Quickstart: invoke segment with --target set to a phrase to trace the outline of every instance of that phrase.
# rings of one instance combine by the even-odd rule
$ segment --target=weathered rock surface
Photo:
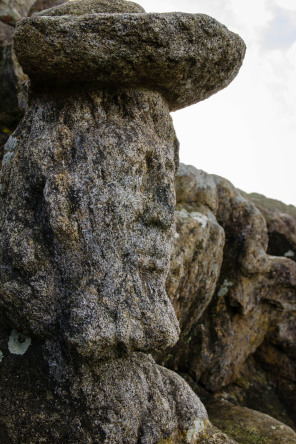
[[[25,15],[29,15],[34,11],[40,11],[45,4],[49,7],[57,4],[64,3],[65,0],[50,0],[46,1],[40,0],[35,1],[29,0],[0,0],[0,169],[2,164],[3,152],[4,146],[9,136],[13,132],[23,115],[27,99],[27,89],[26,82],[28,78],[23,72],[15,56],[12,43],[16,21]]]
[[[244,193],[246,197],[254,203],[264,216],[267,223],[269,242],[267,252],[272,255],[279,256],[284,256],[296,261],[296,208],[291,205],[286,205],[279,201],[273,199],[269,199],[257,193],[248,194]]]
[[[174,228],[175,193],[174,178],[178,162],[178,144],[169,113],[175,99],[169,99],[165,90],[146,80],[146,76],[132,76],[143,69],[143,54],[161,54],[160,60],[153,58],[149,61],[153,77],[170,65],[169,56],[177,51],[173,43],[166,49],[168,36],[184,43],[187,56],[194,57],[200,70],[200,60],[208,61],[209,76],[194,74],[193,80],[198,81],[204,98],[226,85],[238,70],[245,48],[241,40],[212,19],[202,16],[171,14],[118,13],[118,4],[131,9],[131,3],[114,2],[116,14],[94,13],[84,15],[85,4],[76,2],[66,5],[67,16],[36,16],[20,21],[15,40],[15,48],[22,64],[35,82],[24,118],[6,144],[1,173],[0,204],[0,259],[1,375],[6,384],[0,387],[5,403],[1,407],[0,438],[13,443],[57,442],[72,443],[157,443],[232,442],[229,438],[213,428],[209,423],[205,409],[190,387],[176,374],[157,365],[146,353],[174,345],[178,338],[179,328],[174,311],[165,290],[165,281],[169,270]],[[35,35],[36,25],[46,38],[60,44],[62,63],[53,68],[51,52],[34,50],[26,63],[23,54],[31,44],[27,37]],[[137,53],[140,62],[135,69],[120,71],[121,82],[102,82],[100,75],[88,79],[84,72],[104,72],[103,65],[98,64],[100,47],[106,64],[104,79],[116,61],[120,64],[123,56],[132,61]],[[49,85],[50,71],[66,75],[63,64],[73,68],[66,85]],[[80,42],[92,43],[94,60],[86,59]],[[197,89],[187,79],[184,84],[189,92],[182,106],[189,103],[190,91],[197,98]],[[221,231],[214,224],[208,235],[221,238]],[[38,79],[43,88],[36,88],[36,55],[40,65]],[[107,2],[101,1],[95,5],[105,13]],[[205,24],[212,35],[206,40]],[[200,36],[199,54],[194,43]],[[9,413],[21,405],[12,419]],[[48,75],[40,73],[46,64]],[[113,43],[105,52],[104,44]],[[185,59],[181,53],[180,69]],[[73,40],[76,31],[81,39]],[[134,40],[127,35],[134,31]]]
[[[227,396],[232,402],[254,408],[270,415],[289,425],[296,430],[296,400],[295,396],[296,390],[296,320],[295,311],[290,309],[286,310],[277,305],[276,311],[283,310],[275,325],[271,327],[265,336],[262,344],[257,348],[255,353],[249,357],[242,367],[237,378],[227,387],[223,389],[222,396]],[[260,210],[264,216],[267,223],[268,235],[268,253],[277,256],[284,256],[290,260],[295,260],[293,254],[295,247],[296,208],[257,194],[253,194],[248,197]],[[284,275],[278,274],[278,280],[284,285],[278,297],[284,299],[287,290],[284,283]],[[295,277],[295,272],[291,271],[290,277],[292,281]],[[294,289],[291,296],[294,303],[296,298]],[[282,258],[273,257],[274,261],[282,262]],[[281,270],[285,274],[285,269]]]
[[[12,41],[14,33],[14,27],[0,21],[0,169],[1,167],[3,152],[3,148],[9,136],[15,128],[22,116],[22,113],[19,107],[18,98],[22,82],[27,78],[23,73],[16,59],[12,46]]]
[[[267,252],[272,255],[281,256],[287,257],[295,261],[296,259],[296,218],[290,215],[284,213],[276,214],[265,214],[263,213],[266,219],[268,228],[269,236],[269,243]]]
[[[19,19],[24,16],[28,15],[30,9],[33,4],[36,0],[0,0],[0,21],[10,25],[14,26]]]
[[[258,348],[255,353],[248,358],[240,370],[239,375],[232,383],[215,393],[215,398],[229,401],[235,405],[245,406],[269,415],[287,425],[296,431],[295,416],[294,411],[295,399],[293,399],[295,391],[295,387],[288,378],[283,379],[281,373],[286,372],[285,366],[287,366],[288,356],[285,354],[285,360],[280,360],[283,367],[279,373],[276,365],[272,371],[269,371],[273,368],[267,366],[269,360],[261,351],[266,348],[266,344],[264,344]],[[203,402],[207,405],[207,401],[202,397]],[[198,389],[195,393],[199,394]],[[287,369],[292,367],[288,365]],[[286,387],[286,391],[282,389]]]
[[[195,436],[202,436],[211,427],[208,423],[206,411],[201,403],[185,382],[176,374],[164,368],[156,366],[152,358],[144,354],[135,353],[123,358],[96,365],[87,365],[82,361],[76,359],[75,372],[57,343],[41,342],[35,338],[25,352],[19,347],[19,354],[14,354],[6,348],[12,331],[1,323],[0,345],[3,355],[0,366],[1,378],[1,407],[0,438],[2,444],[30,444],[60,442],[72,444],[96,442],[125,443],[157,443],[166,438],[172,438],[172,442],[195,442]]]
[[[181,326],[181,337],[175,348],[158,353],[158,360],[172,368],[190,373],[192,387],[200,394],[198,383],[216,396],[200,396],[209,411],[210,418],[226,435],[209,424],[203,405],[184,382],[173,373],[155,365],[152,358],[132,350],[154,351],[175,342],[179,327],[164,293],[154,291],[151,303],[150,289],[163,288],[167,272],[173,203],[172,179],[177,158],[177,144],[168,113],[177,99],[162,86],[158,88],[169,102],[169,107],[157,92],[120,89],[100,91],[93,85],[76,87],[33,93],[32,108],[6,147],[1,206],[5,204],[2,252],[5,266],[0,278],[11,278],[1,291],[1,325],[0,344],[1,400],[0,441],[17,443],[52,442],[92,442],[94,434],[102,442],[109,438],[116,442],[155,442],[170,439],[174,442],[226,443],[245,442],[295,442],[295,435],[285,424],[296,430],[296,345],[295,289],[296,209],[256,194],[248,195],[235,189],[228,181],[182,165],[177,176],[176,234],[166,288]],[[21,15],[30,15],[62,1],[39,0],[34,3],[1,3],[0,39],[2,43],[0,105],[3,144],[22,116],[17,98],[25,78],[12,51],[14,25]],[[143,15],[143,8],[131,2],[75,1],[39,14],[37,24],[58,16],[63,24],[68,13],[84,22],[83,14],[118,13]],[[246,406],[277,418],[280,422],[241,407]],[[148,42],[151,53],[159,35],[154,33]],[[131,235],[115,234],[117,225]],[[176,81],[188,82],[175,71]],[[21,331],[19,343],[12,332]],[[9,15],[3,13],[3,5],[10,8]],[[214,27],[220,25],[203,16]],[[149,318],[142,308],[150,308]],[[102,194],[102,186],[111,183]],[[138,301],[131,295],[137,291]],[[107,213],[110,219],[102,224]],[[121,284],[112,288],[115,280]],[[76,251],[75,261],[71,252]]]
[[[57,400],[53,392],[54,411],[48,406],[40,407],[45,391],[43,387],[32,426],[33,387],[24,387],[32,396],[18,419],[11,428],[5,422],[5,429],[12,442],[26,442],[35,424],[40,430],[36,440],[63,439],[70,443],[78,435],[80,444],[97,438],[101,442],[158,442],[169,437],[177,442],[192,442],[205,428],[206,413],[197,397],[185,386],[166,378],[155,395],[150,393],[150,383],[156,384],[157,369],[141,355],[129,371],[127,353],[137,350],[147,351],[160,349],[175,342],[178,336],[178,324],[164,289],[165,278],[168,271],[174,209],[174,179],[177,144],[166,104],[157,93],[132,91],[100,92],[82,89],[78,92],[64,91],[49,95],[37,95],[24,119],[6,145],[1,178],[1,299],[1,307],[9,324],[35,341],[47,341],[47,365],[55,370],[52,374],[54,391],[66,393]],[[105,367],[107,381],[102,383],[102,375],[82,377],[70,361],[74,359],[86,366]],[[29,393],[6,393],[5,416],[13,408],[12,401],[19,402]],[[62,415],[68,418],[71,426],[65,438],[65,421],[58,427],[49,418],[54,413],[54,422]],[[85,412],[86,424],[79,425],[72,411]],[[136,379],[139,385],[132,385],[135,369],[142,362],[143,372]],[[102,365],[97,362],[108,358],[114,360]],[[103,407],[106,416],[100,420],[99,412]],[[63,410],[65,396],[70,406]],[[46,372],[42,375],[46,383],[50,375]],[[3,366],[3,378],[9,376]],[[139,400],[132,405],[130,397]]]
[[[225,239],[224,231],[217,221],[214,214],[217,209],[218,201],[215,182],[211,176],[192,167],[187,167],[181,164],[176,180],[176,187],[178,199],[175,215],[177,232],[175,238],[170,270],[166,285],[167,291],[173,303],[180,324],[184,329],[183,334],[185,342],[189,340],[188,332],[201,316],[211,301],[220,271],[223,255],[223,250]]]
[[[169,275],[167,279],[167,289],[179,319],[181,330],[180,341],[172,348],[159,355],[157,360],[173,369],[189,373],[193,379],[210,392],[216,392],[218,397],[228,396],[231,401],[259,409],[295,427],[295,399],[296,289],[296,264],[287,257],[270,256],[266,252],[268,245],[268,233],[265,220],[260,211],[226,180],[183,165],[182,164],[176,178],[177,204],[176,212],[177,230]],[[258,365],[264,368],[265,382],[255,384],[256,366],[251,367],[246,375],[246,363],[254,356]],[[254,386],[261,387],[261,404],[255,401]],[[266,391],[272,391],[273,395],[263,394],[264,383]],[[271,397],[278,408],[271,408]],[[286,414],[280,415],[281,406],[286,410]],[[235,388],[243,384],[240,391]]]
[[[214,424],[238,442],[242,444],[258,443],[259,444],[278,444],[279,442],[285,444],[291,444],[296,443],[296,434],[291,428],[269,416],[260,412],[249,409],[245,407],[235,406],[228,402],[224,401],[217,401],[212,403],[207,403],[207,408],[212,421]]]
[[[171,345],[177,340],[178,328],[174,313],[164,290],[164,282],[168,271],[175,196],[174,187],[175,159],[178,147],[167,106],[157,93],[124,91],[96,93],[92,90],[75,92],[71,90],[49,95],[41,95],[34,101],[24,120],[6,145],[2,171],[1,208],[5,209],[1,216],[1,290],[2,302],[12,323],[19,329],[47,337],[65,336],[84,355],[97,360],[117,349],[150,351]]]
[[[36,0],[31,7],[28,14],[26,15],[30,16],[46,9],[47,9],[64,4],[67,0]]]
[[[171,110],[179,109],[205,99],[228,85],[238,73],[245,53],[245,45],[238,35],[231,32],[224,26],[206,15],[198,14],[169,13],[165,14],[96,14],[76,16],[81,13],[74,10],[75,16],[56,16],[59,9],[67,11],[67,4],[53,9],[54,17],[41,15],[21,20],[18,25],[15,37],[17,56],[24,70],[35,84],[41,82],[65,84],[78,81],[91,82],[95,81],[103,87],[128,87],[133,86],[144,87],[161,92],[168,102]]]
[[[66,2],[63,6],[53,5],[54,7],[50,8],[50,10],[43,11],[36,15],[48,16],[52,16],[54,17],[66,15],[76,16],[80,16],[88,14],[105,13],[145,13],[145,10],[139,5],[131,1],[121,0],[114,0],[111,2],[108,0],[73,0],[70,2]]]

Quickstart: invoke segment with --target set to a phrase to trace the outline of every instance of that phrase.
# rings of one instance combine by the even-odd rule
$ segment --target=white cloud
[[[273,11],[274,15],[271,23],[263,37],[264,37],[263,42],[267,49],[280,48],[286,48],[290,46],[296,39],[296,12],[292,13],[289,11],[275,7],[274,6]]]
[[[180,153],[181,161],[191,164],[208,172],[224,176],[233,182],[235,186],[250,192],[255,191],[280,200],[296,205],[295,167],[296,159],[296,90],[295,86],[296,72],[296,43],[293,39],[293,22],[296,30],[296,0],[171,0],[142,0],[138,2],[148,11],[179,11],[199,13],[205,13],[212,16],[242,36],[247,45],[247,54],[242,68],[237,78],[224,90],[205,101],[172,114],[181,146]],[[292,23],[291,28],[287,30],[287,23]]]
[[[275,3],[278,7],[289,10],[290,11],[295,11],[296,13],[296,4],[295,0],[275,0]]]
[[[273,15],[268,5],[271,0],[248,0],[247,2],[244,0],[228,0],[230,4],[230,9],[232,10],[234,17],[234,21],[237,27],[242,31],[248,35],[250,39],[257,37],[258,32],[262,32],[269,24],[272,19]]]

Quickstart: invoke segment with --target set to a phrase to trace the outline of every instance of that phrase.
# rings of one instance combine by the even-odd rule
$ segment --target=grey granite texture
[[[19,60],[32,82],[26,115],[6,143],[0,179],[0,317],[1,375],[6,384],[0,388],[5,403],[1,406],[0,439],[17,444],[62,442],[71,444],[106,443],[112,444],[139,443],[151,444],[207,442],[207,433],[212,429],[201,401],[179,376],[157,365],[146,353],[159,351],[176,343],[179,333],[177,318],[165,290],[175,229],[174,222],[175,196],[174,180],[178,165],[178,144],[169,111],[188,104],[200,95],[204,98],[227,84],[238,70],[244,54],[244,43],[224,27],[206,16],[175,14],[118,13],[118,8],[138,8],[129,3],[99,1],[86,4],[97,12],[84,15],[86,3],[71,2],[51,11],[68,11],[66,16],[34,16],[19,23],[14,43]],[[115,5],[115,14],[103,12]],[[13,420],[8,415],[18,405]],[[191,80],[187,78],[191,70],[194,74]],[[150,78],[159,79],[157,86]]]
[[[37,15],[46,16],[61,16],[63,15],[80,16],[88,14],[105,13],[142,13],[146,11],[139,5],[133,2],[124,0],[113,0],[112,2],[109,0],[72,0],[71,2],[67,2],[63,4],[63,6],[58,5],[54,5],[45,11],[43,10],[35,14]]]
[[[82,88],[78,90],[58,90],[36,96],[21,123],[6,144],[1,174],[0,259],[1,302],[0,309],[7,323],[23,337],[32,338],[27,354],[35,353],[34,357],[23,363],[23,379],[33,358],[42,369],[37,388],[27,383],[17,392],[11,381],[5,393],[4,417],[12,408],[15,401],[24,406],[15,416],[12,426],[6,422],[2,428],[14,443],[37,442],[39,438],[51,443],[54,437],[67,443],[157,443],[167,438],[176,443],[194,442],[207,428],[206,412],[199,400],[180,378],[164,369],[159,369],[150,358],[132,351],[157,351],[177,342],[179,329],[173,309],[165,291],[165,280],[168,272],[174,227],[174,178],[178,147],[167,105],[158,93],[143,91],[96,91]],[[21,356],[10,356],[9,351],[3,356],[2,376],[7,380],[11,366],[16,365]],[[37,426],[38,432],[34,441],[28,441],[28,437]],[[36,414],[34,405],[36,397],[41,405]],[[47,395],[54,400],[48,404]]]
[[[65,0],[27,0],[0,0],[0,169],[2,164],[4,146],[8,138],[16,128],[24,113],[27,103],[27,90],[28,78],[23,72],[16,58],[13,47],[13,39],[16,22],[24,15],[30,15],[32,11],[39,11],[47,5],[48,7],[63,3]]]
[[[228,85],[238,73],[245,53],[245,46],[240,37],[232,32],[212,18],[201,14],[170,13],[164,14],[90,14],[79,16],[36,16],[22,19],[18,24],[15,37],[17,56],[25,72],[35,84],[46,82],[53,84],[64,84],[76,82],[97,82],[102,87],[143,87],[159,91],[168,102],[170,110],[176,110],[193,104],[210,96]],[[67,7],[62,5],[53,9],[55,12]]]
[[[175,159],[178,146],[167,106],[158,93],[133,91],[99,92],[89,89],[85,91],[58,91],[53,94],[40,95],[34,101],[24,120],[6,144],[3,161],[1,199],[1,244],[0,248],[2,301],[12,322],[20,328],[43,337],[67,337],[67,341],[82,354],[92,359],[101,359],[118,349],[150,351],[174,344],[178,337],[178,326],[174,312],[164,290],[165,279],[168,271],[172,237],[175,194],[174,187]]]
[[[1,380],[7,382],[0,386],[1,397],[0,441],[4,444],[34,444],[47,443],[84,444],[97,443],[126,444],[179,443],[193,443],[211,430],[205,409],[197,397],[182,378],[172,371],[156,365],[151,356],[141,353],[133,353],[119,359],[103,362],[95,366],[78,359],[73,363],[68,360],[57,342],[41,342],[34,338],[28,350],[22,355],[11,354],[7,348],[10,332],[8,328],[4,329],[2,321],[0,328],[0,345],[3,355],[0,370]]]

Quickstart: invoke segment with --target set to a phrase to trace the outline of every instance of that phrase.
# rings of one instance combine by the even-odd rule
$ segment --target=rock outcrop
[[[16,23],[21,17],[29,15],[35,12],[38,12],[47,7],[54,6],[65,2],[65,0],[0,0],[0,101],[0,169],[2,162],[4,146],[10,134],[14,131],[22,116],[26,107],[27,96],[27,87],[26,83],[28,78],[23,72],[16,58],[13,48],[13,37]]]
[[[47,9],[64,4],[67,0],[35,0],[35,1],[32,5],[29,11],[28,16],[32,16],[34,14],[44,10]]]
[[[296,434],[291,428],[286,425],[263,413],[239,406],[234,405],[226,401],[217,401],[207,403],[207,409],[213,423],[239,443],[244,444],[256,443],[265,444],[291,444],[296,443]]]
[[[166,287],[175,309],[181,328],[180,341],[171,349],[167,350],[158,356],[159,362],[175,370],[189,374],[194,382],[219,398],[260,410],[271,415],[295,428],[296,420],[295,410],[296,376],[295,348],[296,344],[296,264],[288,257],[271,256],[267,254],[269,242],[265,218],[259,210],[225,179],[205,173],[190,166],[181,165],[176,178],[177,205],[176,209],[177,233]]]
[[[270,255],[287,257],[295,261],[296,261],[296,208],[291,205],[286,205],[279,201],[273,199],[269,199],[257,193],[248,194],[242,192],[246,197],[254,203],[264,216],[267,224],[269,242],[267,251]]]
[[[22,82],[26,79],[16,59],[12,46],[12,41],[14,33],[14,28],[11,24],[0,21],[0,94],[0,169],[2,162],[4,144],[19,122],[22,116],[22,113],[19,107],[18,96]],[[6,19],[6,16],[2,16],[2,19]],[[2,6],[0,3],[0,9]]]
[[[165,282],[169,269],[174,226],[175,193],[174,179],[178,163],[178,145],[169,111],[185,106],[207,97],[228,84],[237,73],[246,50],[240,38],[207,16],[180,14],[145,14],[139,6],[123,1],[76,1],[17,22],[14,50],[31,82],[29,105],[24,118],[6,144],[1,175],[0,202],[0,268],[1,374],[6,386],[1,386],[0,436],[5,442],[22,443],[56,442],[73,443],[152,443],[234,442],[218,431],[214,437],[204,406],[186,382],[173,372],[157,365],[148,352],[159,352],[177,341],[180,328],[165,289]],[[213,235],[221,236],[219,228]]]

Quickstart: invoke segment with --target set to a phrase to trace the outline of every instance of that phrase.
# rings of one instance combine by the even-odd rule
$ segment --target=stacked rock
[[[75,0],[19,21],[15,37],[15,51],[24,71],[31,79],[31,97],[25,117],[6,144],[1,175],[0,256],[1,260],[0,289],[2,372],[7,381],[2,409],[2,435],[11,442],[124,443],[195,442],[203,436],[208,422],[205,408],[186,383],[175,373],[156,365],[149,353],[171,346],[178,340],[179,327],[165,288],[174,231],[174,179],[178,163],[178,144],[169,112],[202,100],[226,86],[236,75],[244,57],[245,47],[241,39],[209,16],[177,13],[146,14],[140,6],[123,0]],[[4,342],[11,342],[6,354]],[[15,409],[13,422],[8,416]]]

